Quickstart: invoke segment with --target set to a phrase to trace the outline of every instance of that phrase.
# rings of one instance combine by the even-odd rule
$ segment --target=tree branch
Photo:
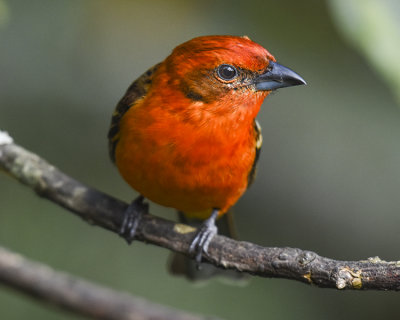
[[[67,310],[97,319],[112,320],[206,320],[206,318],[192,315],[149,302],[139,298],[134,297],[126,293],[120,293],[112,290],[69,275],[65,273],[57,272],[45,265],[35,262],[30,261],[23,257],[4,248],[0,247],[0,281],[13,288],[39,299],[44,300]]]
[[[294,248],[263,247],[247,242],[237,241],[219,235],[214,237],[209,246],[209,253],[204,257],[207,261],[219,267],[233,269],[264,277],[287,278],[322,287],[346,289],[400,290],[400,261],[389,262],[383,261],[376,257],[361,261],[340,261],[322,257],[313,252]],[[66,175],[36,155],[11,142],[2,144],[0,139],[0,167],[21,182],[35,190],[39,195],[55,202],[73,212],[88,222],[102,227],[117,233],[121,225],[127,204],[81,183]],[[188,248],[195,231],[191,227],[149,215],[142,219],[137,232],[137,240],[147,242],[189,255]]]

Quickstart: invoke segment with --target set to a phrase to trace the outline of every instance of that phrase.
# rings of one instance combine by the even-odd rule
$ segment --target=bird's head
[[[195,38],[180,45],[174,49],[172,53],[165,61],[167,70],[173,83],[178,86],[189,99],[205,102],[211,102],[231,92],[239,94],[248,93],[258,93],[264,97],[273,90],[280,88],[304,84],[306,83],[300,76],[291,70],[277,63],[274,57],[264,48],[247,37],[229,36],[204,36]]]
[[[176,47],[163,63],[163,70],[158,73],[162,75],[162,81],[159,81],[159,90],[163,90],[169,100],[172,94],[174,99],[183,102],[174,104],[175,109],[178,105],[185,106],[186,111],[190,104],[200,110],[206,110],[216,114],[224,115],[232,113],[232,109],[241,110],[246,118],[254,118],[258,112],[263,100],[270,92],[279,88],[305,84],[304,80],[297,74],[291,70],[277,63],[274,57],[262,46],[252,41],[246,36],[241,37],[235,36],[201,36],[188,41]]]

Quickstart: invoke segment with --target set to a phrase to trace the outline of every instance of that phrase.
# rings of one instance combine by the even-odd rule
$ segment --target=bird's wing
[[[146,95],[151,84],[153,76],[160,64],[156,64],[142,75],[130,85],[125,94],[119,102],[116,107],[113,113],[110,127],[108,132],[109,148],[109,154],[112,161],[115,162],[115,151],[119,138],[120,121],[125,113],[132,107],[142,98]]]
[[[254,161],[251,170],[249,171],[248,180],[248,187],[252,184],[255,178],[257,162],[258,161],[262,145],[263,140],[261,132],[261,127],[257,121],[258,120],[254,120],[254,131],[256,142],[255,147],[256,149]]]

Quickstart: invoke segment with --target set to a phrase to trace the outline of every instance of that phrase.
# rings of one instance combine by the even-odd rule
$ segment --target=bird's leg
[[[121,227],[119,231],[119,235],[124,238],[125,238],[129,245],[133,241],[138,226],[143,215],[148,213],[149,205],[144,202],[144,197],[141,195],[134,200],[133,200],[124,213],[124,219],[122,223]]]
[[[219,212],[219,209],[214,208],[212,212],[210,217],[206,220],[203,223],[192,242],[189,248],[189,253],[196,253],[195,259],[199,269],[202,257],[202,253],[207,253],[209,244],[214,236],[216,235],[218,230],[215,222]]]

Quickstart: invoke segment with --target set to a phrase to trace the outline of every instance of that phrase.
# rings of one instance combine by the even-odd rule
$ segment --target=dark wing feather
[[[262,145],[262,140],[263,142],[261,131],[261,127],[257,121],[258,120],[254,120],[254,125],[253,125],[256,142],[256,151],[254,161],[251,170],[249,171],[248,180],[248,187],[254,182],[256,171],[257,161],[258,161]]]
[[[154,73],[160,65],[159,63],[151,68],[132,83],[121,100],[120,100],[115,109],[112,115],[111,124],[108,132],[109,148],[109,154],[112,161],[115,162],[115,151],[119,138],[120,121],[126,112],[138,102],[142,98],[146,95],[151,84]]]

